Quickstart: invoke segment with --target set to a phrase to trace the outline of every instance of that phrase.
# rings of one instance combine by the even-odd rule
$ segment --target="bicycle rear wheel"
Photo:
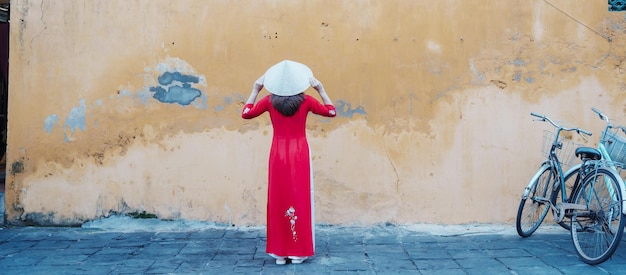
[[[518,234],[522,237],[527,237],[531,235],[536,231],[543,221],[548,213],[552,188],[555,177],[550,166],[544,164],[531,180],[532,182],[527,188],[527,189],[522,197],[518,210],[516,221],[516,227]]]
[[[621,187],[617,180],[616,174],[609,170],[602,168],[598,171],[586,176],[580,189],[576,190],[573,203],[586,207],[586,210],[574,210],[571,219],[571,236],[577,253],[583,262],[593,265],[599,264],[610,258],[620,243],[626,221],[622,211],[622,200]]]

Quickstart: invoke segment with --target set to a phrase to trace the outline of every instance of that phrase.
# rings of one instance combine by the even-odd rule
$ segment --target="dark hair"
[[[270,100],[274,108],[282,114],[286,116],[290,116],[294,115],[301,105],[305,98],[304,93],[301,93],[296,95],[290,96],[279,96],[272,94]]]

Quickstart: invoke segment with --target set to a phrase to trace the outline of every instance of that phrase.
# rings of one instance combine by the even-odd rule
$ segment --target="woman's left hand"
[[[256,98],[260,91],[264,86],[264,75],[263,75],[254,82],[253,88],[249,97],[247,101],[246,100],[246,104],[253,104],[256,100]],[[250,109],[242,111],[244,114],[248,112],[249,110]]]

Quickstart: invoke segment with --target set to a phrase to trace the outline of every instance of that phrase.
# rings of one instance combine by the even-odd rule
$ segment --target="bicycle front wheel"
[[[544,164],[532,179],[523,196],[522,197],[518,210],[516,221],[516,227],[518,234],[522,237],[527,237],[531,235],[536,231],[543,221],[547,214],[549,209],[552,186],[555,178],[553,171],[550,166]]]
[[[572,240],[578,255],[585,263],[593,265],[602,263],[610,258],[620,243],[624,228],[625,222],[622,206],[622,198],[621,187],[618,181],[616,174],[609,170],[601,168],[598,171],[586,176],[580,189],[575,191],[573,202],[585,210],[574,210],[571,219],[571,232]]]

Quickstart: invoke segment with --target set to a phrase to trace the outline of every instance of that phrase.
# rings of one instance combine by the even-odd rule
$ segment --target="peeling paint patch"
[[[525,61],[517,59],[512,63],[516,66],[523,66],[527,65]]]
[[[520,81],[522,76],[521,77],[521,73],[520,71],[516,71],[513,76],[513,81],[518,82]]]
[[[136,97],[140,100],[143,105],[147,104],[148,100],[151,98],[153,98],[153,92],[152,92],[145,90],[140,90],[139,92],[138,90]]]
[[[162,87],[151,87],[150,91],[154,92],[153,97],[158,100],[164,103],[177,103],[184,106],[190,104],[194,100],[202,94],[198,89],[192,88],[190,84],[185,83],[181,86],[174,85],[166,89]]]
[[[208,107],[207,103],[208,101],[208,96],[205,94],[201,94],[200,97],[200,101],[196,100],[192,102],[195,108],[200,109],[207,109]]]
[[[218,112],[223,111],[226,107],[230,105],[234,102],[234,98],[232,97],[227,96],[223,98],[222,103],[221,105],[216,105],[214,108],[214,110]]]
[[[137,95],[143,103],[147,103],[146,93],[150,93],[152,97],[161,102],[173,104],[176,103],[180,105],[186,106],[194,102],[194,106],[199,109],[206,108],[208,96],[204,95],[195,85],[207,86],[203,76],[199,76],[188,67],[190,66],[180,59],[170,58],[158,65],[155,69],[161,73],[157,78],[158,85],[149,87],[148,91],[139,91]],[[200,98],[200,102],[195,102],[196,98]]]
[[[190,75],[186,75],[182,74],[179,72],[166,72],[164,73],[158,77],[158,81],[160,85],[169,85],[173,83],[174,81],[178,81],[182,83],[198,83],[199,79],[198,77]]]
[[[484,82],[484,74],[479,71],[478,70],[475,65],[473,61],[474,60],[470,60],[470,70],[471,70],[473,74],[471,84],[478,85]]]
[[[52,114],[45,119],[44,124],[44,131],[50,134],[53,128],[56,124],[58,122],[59,118],[56,114]]]
[[[437,93],[434,98],[430,101],[430,105],[431,104],[437,101],[442,98],[447,97],[451,92],[455,91],[460,90],[460,87],[453,85],[449,87],[442,91],[438,92]]]
[[[367,114],[367,113],[362,106],[357,106],[357,107],[353,109],[350,103],[348,103],[342,100],[338,100],[336,106],[337,115],[343,117],[345,117],[352,118],[354,114],[368,115]]]
[[[71,138],[71,133],[76,132],[77,127],[82,131],[86,131],[86,105],[84,99],[80,99],[79,106],[72,108],[68,116],[65,121],[64,127],[65,137],[65,141],[67,142],[71,141],[72,137]],[[68,131],[69,128],[69,133]]]
[[[514,75],[512,80],[516,82],[521,82],[522,80],[526,82],[527,83],[531,84],[535,83],[536,80],[535,79],[530,72],[523,73],[522,71],[515,71]],[[527,76],[522,76],[525,75]]]
[[[11,174],[13,175],[21,173],[24,171],[24,166],[23,161],[19,160],[21,161],[16,161],[12,163],[11,168]]]
[[[428,41],[428,42],[427,46],[430,51],[439,54],[441,54],[442,50],[441,51],[441,46],[437,43],[433,41]]]
[[[121,90],[120,92],[119,90],[118,97],[122,98],[120,97],[132,97],[133,95],[133,93],[127,90]]]

